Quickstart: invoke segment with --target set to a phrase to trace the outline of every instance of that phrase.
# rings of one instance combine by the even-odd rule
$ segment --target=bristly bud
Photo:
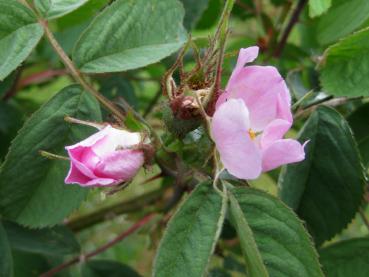
[[[179,138],[183,138],[186,134],[199,127],[201,123],[201,119],[199,116],[195,117],[190,117],[186,119],[182,118],[182,119],[175,116],[171,107],[167,104],[163,104],[162,112],[163,116],[163,120],[165,125],[169,132],[170,132],[174,135]]]

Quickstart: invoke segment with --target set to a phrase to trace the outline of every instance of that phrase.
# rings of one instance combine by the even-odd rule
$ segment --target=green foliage
[[[103,277],[107,276],[112,277],[118,277],[122,276],[127,277],[138,277],[142,276],[129,267],[120,263],[112,261],[106,260],[93,260],[83,264],[82,271],[82,277]]]
[[[14,73],[5,78],[4,80],[0,82],[0,98],[4,98],[9,91],[12,87],[13,86],[17,76],[17,74],[15,71]]]
[[[14,249],[26,252],[42,254],[50,256],[60,256],[72,254],[78,254],[80,250],[80,247],[72,232],[63,226],[57,226],[52,228],[34,229],[30,229],[21,226],[14,223],[5,221],[3,225],[8,237],[11,247]]]
[[[309,13],[310,17],[312,17],[319,16],[327,11],[330,7],[332,3],[332,0],[309,0]]]
[[[365,177],[369,168],[369,58],[369,2],[365,0],[272,0],[266,1],[236,0],[0,0],[0,81],[0,120],[0,238],[0,276],[13,277],[39,276],[69,259],[81,256],[81,248],[89,259],[58,272],[55,276],[149,276],[176,276],[322,277],[324,272],[327,277],[366,276],[369,268],[368,237],[341,240],[368,233],[359,219],[350,224],[366,196]],[[191,110],[192,119],[186,121],[173,113],[160,89],[165,72],[176,62],[172,88],[178,95],[206,87],[217,87],[214,81],[222,41],[213,40],[215,34],[227,36],[217,27],[225,2],[229,8],[234,5],[229,22],[223,21],[229,27],[221,73],[220,93],[224,90],[236,62],[239,49],[255,45],[260,47],[257,65],[274,65],[286,81],[290,89],[294,115],[294,128],[287,133],[289,138],[299,131],[299,141],[306,144],[306,160],[265,174],[249,184],[224,171],[218,176],[225,186],[224,195],[212,187],[213,178],[222,165],[215,163],[215,145],[197,107]],[[66,157],[65,146],[73,144],[96,132],[95,128],[65,123],[65,115],[76,118],[110,124],[143,133],[145,143],[151,141],[156,148],[144,147],[148,162],[132,181],[115,188],[102,187],[90,189],[64,184],[70,161],[47,159],[39,154],[40,149]],[[114,113],[107,107],[101,116],[99,102],[77,85],[69,86],[74,79],[86,88],[92,87],[110,101],[106,106],[117,105]],[[194,41],[184,53],[183,62],[176,60],[176,53],[187,41],[186,28]],[[334,241],[319,249],[320,261],[311,240],[319,247],[334,236]],[[38,44],[45,28],[54,34],[56,41],[50,39],[50,33]],[[188,74],[191,70],[202,72],[200,80]],[[279,173],[280,200],[274,196]],[[321,105],[327,101],[337,107],[337,111]],[[150,213],[150,221],[136,220]],[[127,103],[144,119],[133,113]],[[76,235],[67,229],[67,224],[75,231]],[[214,52],[205,49],[214,45]],[[191,80],[190,87],[186,86],[186,80]],[[270,87],[270,98],[275,91]],[[266,189],[270,194],[255,189]],[[276,58],[276,49],[282,54]]]
[[[320,44],[325,45],[334,42],[343,37],[351,33],[360,27],[369,17],[369,1],[365,0],[360,0],[340,1],[334,0],[332,6],[324,16],[322,16],[318,22],[318,27],[316,31],[317,38]]]
[[[289,165],[283,168],[279,181],[281,199],[296,211],[300,218],[306,221],[307,227],[318,245],[331,238],[347,226],[358,210],[363,198],[364,188],[364,180],[363,171],[357,147],[348,124],[340,114],[331,108],[321,106],[311,116],[304,126],[299,137],[300,142],[310,141],[306,146],[306,159],[302,162]]]
[[[269,275],[267,270],[264,264],[256,243],[251,229],[236,198],[230,193],[230,211],[233,218],[234,225],[236,227],[246,264],[247,276],[254,277],[268,277]]]
[[[346,276],[365,277],[368,275],[369,269],[369,238],[364,238],[352,239],[336,243],[323,248],[320,251],[320,257],[326,277],[342,277]]]
[[[71,126],[64,122],[65,115],[88,120],[100,120],[100,110],[96,100],[76,86],[71,86],[64,89],[48,102],[27,121],[14,140],[0,172],[0,210],[2,215],[21,224],[33,227],[47,226],[56,224],[78,207],[87,194],[87,190],[74,186],[65,186],[64,181],[68,167],[68,162],[64,161],[48,160],[39,154],[40,149],[59,154],[64,154],[64,146],[72,144],[86,137],[92,130],[77,126]]]
[[[209,0],[181,0],[182,3],[185,9],[184,25],[188,31],[194,28],[198,22],[201,17],[202,13],[206,10],[209,4]]]
[[[88,2],[90,0],[34,0],[35,5],[38,10],[44,18],[51,19],[52,19],[63,16],[73,11]]]
[[[50,269],[50,265],[48,262],[47,258],[43,256],[38,254],[30,253],[14,250],[12,251],[14,263],[14,277],[40,277],[41,273],[45,272]]]
[[[101,81],[101,85],[100,89],[101,93],[105,95],[108,98],[114,100],[114,99],[118,99],[118,97],[123,97],[132,107],[137,108],[139,102],[132,85],[127,79],[123,78],[120,76],[111,76],[113,77],[106,78]]]
[[[171,54],[180,48],[186,40],[186,37],[182,22],[184,14],[182,5],[176,0],[169,0],[165,1],[155,0],[117,0],[103,11],[91,24],[81,37],[75,47],[73,58],[77,65],[83,72],[92,73],[115,72],[139,68],[156,62]]]
[[[209,4],[207,9],[204,12],[202,17],[199,21],[196,27],[200,29],[206,29],[211,27],[214,26],[217,21],[218,20],[222,10],[222,4],[221,0],[209,0]]]
[[[325,59],[322,67],[321,82],[324,89],[326,91],[330,94],[338,96],[347,96],[351,97],[356,96],[369,96],[369,78],[367,78],[369,71],[369,59],[367,54],[369,49],[369,28],[366,28],[344,39],[338,43],[330,47],[326,52],[324,58]]]
[[[36,18],[31,11],[16,1],[0,0],[0,7],[1,12],[0,23],[0,80],[2,80],[21,64],[29,55],[35,46],[36,46],[43,34],[43,29],[37,22]]]
[[[368,120],[369,116],[369,103],[368,103],[359,107],[359,108],[349,115],[347,119],[354,133],[361,155],[364,164],[367,169],[369,168],[369,124]]]
[[[209,182],[205,182],[198,185],[197,187],[179,208],[169,223],[162,239],[158,250],[153,271],[153,276],[161,277],[162,276],[189,276],[198,277],[203,276],[206,270],[209,259],[215,247],[216,242],[220,234],[223,223],[226,206],[226,201],[217,194]]]
[[[0,102],[0,134],[1,138],[0,151],[0,161],[5,156],[8,150],[11,140],[15,137],[18,130],[21,126],[22,122],[21,118],[22,114],[15,106],[10,103]]]
[[[13,276],[13,260],[10,246],[6,232],[3,226],[1,220],[0,223],[0,250],[1,248],[0,255],[0,276],[6,277],[11,276]]]
[[[81,6],[77,9],[72,12],[57,19],[56,22],[58,29],[63,30],[67,30],[71,28],[82,24],[88,22],[90,22],[94,16],[98,14],[103,8],[105,6],[109,4],[109,2],[105,0],[90,0],[85,4]]]
[[[231,197],[231,209],[238,230],[238,234],[243,243],[241,243],[246,259],[252,259],[253,263],[249,267],[256,265],[255,259],[259,259],[260,254],[268,273],[256,272],[251,275],[252,268],[246,268],[249,272],[250,276],[267,276],[276,277],[299,276],[314,277],[316,276],[323,277],[315,250],[306,231],[301,222],[292,211],[279,200],[268,194],[255,189],[241,188],[237,188],[230,190],[234,198]],[[253,243],[253,238],[248,236],[249,231],[245,224],[247,224],[251,230],[255,240]],[[255,252],[255,242],[259,253]]]

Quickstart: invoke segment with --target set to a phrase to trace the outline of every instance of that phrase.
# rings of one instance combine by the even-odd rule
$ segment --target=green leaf
[[[327,50],[324,56],[324,60],[321,71],[321,76],[320,78],[324,91],[335,96],[346,96],[350,97],[359,96],[369,96],[369,65],[369,58],[367,54],[369,50],[369,28],[366,28],[344,39]]]
[[[200,20],[201,16],[207,8],[209,4],[209,0],[181,0],[182,3],[185,9],[184,25],[188,31],[194,28],[199,20]]]
[[[269,275],[263,261],[257,246],[254,238],[253,233],[244,215],[238,202],[234,196],[230,194],[230,209],[233,219],[234,224],[236,228],[239,237],[242,250],[243,251],[246,264],[247,276],[252,277],[268,277]]]
[[[83,34],[77,43],[73,54],[73,58],[78,67],[84,72],[89,73],[115,72],[138,68],[157,62],[176,51],[182,46],[186,39],[185,31],[182,25],[184,13],[182,5],[176,0],[116,0],[98,16],[94,20]]]
[[[367,277],[369,270],[369,238],[361,238],[348,240],[336,243],[324,248],[320,250],[320,258],[326,277],[344,277],[348,276],[363,277]]]
[[[309,0],[309,13],[310,17],[320,16],[321,15],[327,11],[331,6],[331,4],[332,0]]]
[[[66,31],[72,27],[84,25],[91,22],[94,16],[96,16],[103,8],[109,4],[109,2],[105,0],[92,0],[94,1],[89,1],[85,4],[74,11],[62,17],[57,19],[55,23],[57,24],[58,30],[62,31]]]
[[[209,4],[208,7],[203,13],[201,18],[196,26],[196,29],[207,29],[214,26],[217,22],[221,15],[224,2],[220,0],[209,0]]]
[[[316,34],[318,40],[321,45],[326,45],[335,41],[351,33],[360,27],[369,17],[369,1],[365,0],[352,0],[348,1],[333,1],[333,5],[325,15],[321,17],[318,23]],[[335,2],[339,2],[336,5]]]
[[[230,191],[234,197],[231,203],[231,210],[234,215],[236,207],[237,218],[242,211],[243,217],[241,223],[236,223],[241,241],[246,240],[251,241],[251,238],[246,238],[248,231],[245,225],[246,221],[251,230],[262,259],[268,271],[269,275],[259,273],[259,275],[247,275],[251,276],[292,277],[298,276],[301,277],[323,277],[315,250],[305,229],[302,223],[291,210],[278,199],[269,194],[255,189],[243,188],[235,188]],[[246,242],[240,244],[245,252]],[[248,252],[255,246],[249,245]],[[255,266],[254,263],[249,266]]]
[[[0,135],[1,139],[0,150],[0,161],[2,161],[8,150],[11,140],[16,136],[17,132],[22,126],[22,118],[21,120],[22,115],[18,109],[11,103],[4,102],[0,101]]]
[[[224,218],[226,206],[226,199],[219,196],[212,187],[210,182],[205,182],[197,186],[197,187],[179,208],[169,223],[160,244],[154,265],[153,276],[174,276],[178,277],[185,276],[197,277],[203,276],[206,270],[208,262],[211,256],[220,233]]]
[[[38,10],[44,18],[51,19],[61,17],[77,9],[84,4],[90,0],[34,0],[35,5]]]
[[[112,277],[117,277],[121,276],[128,277],[140,277],[141,275],[136,272],[128,266],[122,264],[114,261],[104,260],[94,260],[83,264],[82,271],[82,277],[103,277],[107,276]]]
[[[131,82],[127,79],[126,79],[119,75],[115,75],[117,76],[111,76],[107,78],[102,79],[100,82],[101,86],[99,91],[103,94],[109,99],[113,100],[117,100],[119,96],[120,97],[123,97],[133,108],[137,108],[139,104],[139,101],[135,93],[134,87],[133,86]]]
[[[361,155],[364,164],[367,169],[369,168],[369,124],[368,120],[369,116],[369,103],[366,103],[349,115],[347,119],[354,133]]]
[[[13,276],[13,260],[11,252],[11,250],[7,235],[1,221],[0,222],[0,272],[0,276],[9,277]]]
[[[8,76],[2,81],[0,83],[0,98],[2,98],[6,97],[6,94],[9,93],[14,85],[18,76],[17,72],[14,72],[14,73]]]
[[[47,258],[39,254],[29,253],[21,251],[14,250],[12,251],[14,263],[14,277],[39,277],[43,273],[51,269]]]
[[[0,0],[0,8],[1,12],[0,19],[0,80],[2,80],[20,65],[29,55],[39,41],[43,34],[43,29],[37,22],[36,18],[31,11],[21,4],[15,1],[4,0]]]
[[[101,118],[99,105],[95,99],[81,90],[79,86],[74,85],[65,88],[44,105],[28,120],[13,141],[5,161],[0,171],[0,214],[20,224],[35,227],[54,225],[58,223],[78,207],[86,195],[88,190],[74,185],[65,185],[64,181],[69,165],[68,161],[48,160],[40,155],[38,151],[43,150],[58,154],[65,155],[64,146],[73,144],[87,137],[92,132],[91,128],[67,124],[64,120],[65,115],[87,120],[99,121]]]
[[[311,141],[305,146],[306,156],[304,161],[286,166],[282,170],[279,181],[281,199],[296,211],[300,218],[306,221],[308,229],[318,245],[332,237],[346,227],[356,214],[363,198],[364,186],[364,176],[357,147],[348,124],[342,116],[332,108],[320,106],[311,116],[304,126],[299,137],[300,142]]]
[[[76,254],[80,251],[80,247],[72,232],[64,226],[57,226],[52,228],[34,229],[30,229],[21,226],[14,223],[5,221],[3,224],[8,236],[9,241],[12,248],[15,249],[27,252],[56,256],[60,256],[72,254]]]

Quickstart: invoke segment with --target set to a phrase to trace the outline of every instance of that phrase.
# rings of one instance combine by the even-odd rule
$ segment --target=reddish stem
[[[287,40],[294,26],[298,21],[299,17],[308,1],[309,0],[299,0],[299,1],[295,9],[287,26],[278,45],[277,46],[275,51],[274,54],[275,57],[280,57],[287,42]]]
[[[88,259],[101,253],[113,246],[139,229],[146,224],[153,218],[155,214],[149,214],[144,217],[139,221],[130,227],[130,228],[119,235],[116,238],[109,242],[103,245],[99,248],[95,250],[84,255],[81,255],[77,257],[75,257],[68,261],[40,275],[40,277],[48,277],[53,276],[57,273],[79,262],[88,260]]]
[[[36,73],[25,78],[21,80],[18,84],[18,89],[25,87],[32,84],[38,84],[49,80],[54,77],[66,75],[68,74],[67,70],[63,69],[50,69],[52,70],[48,70]]]

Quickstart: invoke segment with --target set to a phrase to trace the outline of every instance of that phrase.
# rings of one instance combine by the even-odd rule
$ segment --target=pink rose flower
[[[245,64],[254,61],[258,54],[258,46],[244,49],[241,48],[236,66],[227,85],[226,90],[219,98],[216,104],[216,110],[213,117],[211,126],[213,139],[220,154],[221,161],[226,169],[233,175],[241,179],[255,179],[263,172],[271,170],[285,164],[301,161],[305,158],[304,147],[296,140],[282,138],[291,127],[293,122],[291,111],[291,101],[289,91],[283,79],[275,67],[269,66],[245,66]]]
[[[140,133],[133,133],[123,130],[117,129],[107,125],[103,129],[84,140],[74,145],[65,147],[70,158],[70,169],[65,181],[66,184],[79,184],[82,186],[112,186],[132,179],[144,163],[144,154],[142,150],[134,149],[142,140]]]

